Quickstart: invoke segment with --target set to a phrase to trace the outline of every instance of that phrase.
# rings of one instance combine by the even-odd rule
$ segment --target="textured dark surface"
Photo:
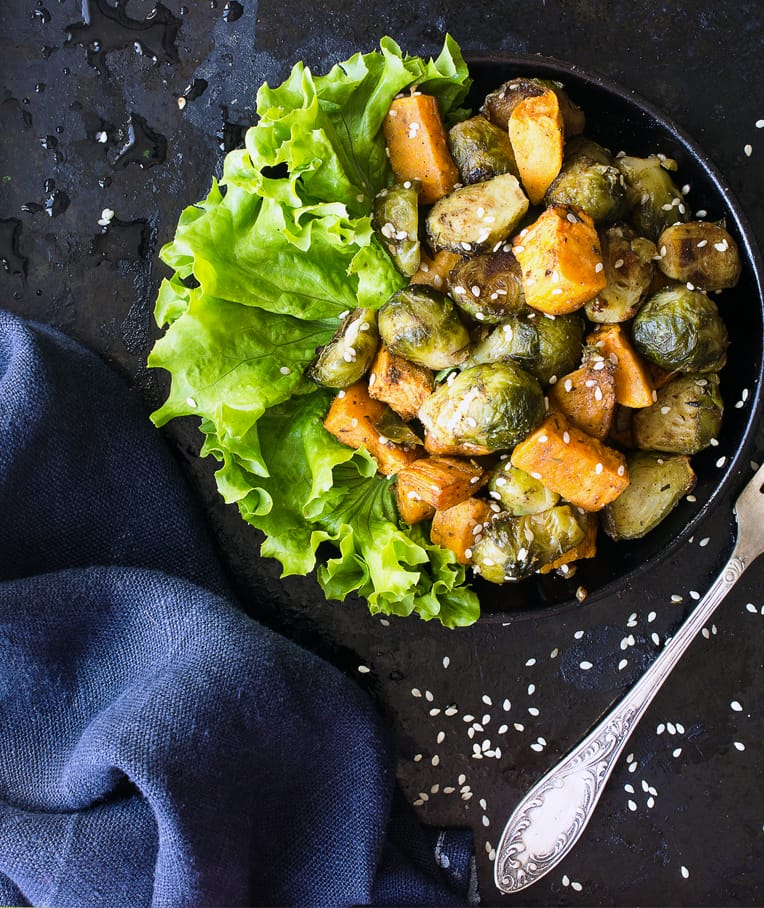
[[[300,58],[320,73],[357,50],[371,50],[389,33],[410,53],[436,53],[449,30],[467,53],[537,53],[564,59],[619,82],[662,109],[701,145],[723,173],[762,245],[764,238],[764,131],[755,125],[764,118],[764,19],[758,3],[734,4],[585,2],[445,3],[394,2],[374,11],[359,0],[324,3],[168,3],[151,16],[152,3],[88,4],[72,2],[4,0],[0,54],[0,239],[2,306],[57,326],[107,358],[128,380],[149,411],[164,397],[163,377],[146,372],[145,359],[156,333],[151,315],[156,289],[165,272],[156,252],[172,235],[181,209],[204,196],[228,148],[254,118],[254,92],[263,79],[277,84]],[[258,538],[216,496],[210,465],[198,460],[196,427],[190,422],[168,427],[168,437],[202,502],[245,608],[334,660],[370,689],[398,732],[401,782],[426,823],[473,826],[476,834],[482,900],[487,904],[660,905],[756,905],[764,903],[764,813],[762,635],[764,628],[764,564],[750,570],[688,653],[641,723],[582,840],[562,865],[535,887],[513,898],[494,890],[488,852],[516,800],[638,676],[722,565],[731,545],[730,503],[726,498],[672,557],[613,597],[595,598],[559,614],[450,632],[418,621],[372,619],[361,604],[327,605],[310,579],[279,580],[275,564],[257,558]],[[501,756],[473,758],[473,746],[488,739]],[[758,461],[764,452],[764,434],[759,430],[750,453]],[[107,230],[98,224],[105,208],[115,213]],[[470,738],[468,714],[485,727]]]

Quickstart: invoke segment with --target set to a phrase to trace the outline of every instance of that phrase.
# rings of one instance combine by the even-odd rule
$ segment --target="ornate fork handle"
[[[662,652],[632,689],[578,745],[528,792],[511,815],[500,840],[495,861],[495,883],[499,890],[510,893],[519,891],[531,885],[555,867],[573,847],[590,819],[615,764],[638,721],[690,643],[751,562],[760,553],[749,551],[740,534],[732,555],[722,572]]]

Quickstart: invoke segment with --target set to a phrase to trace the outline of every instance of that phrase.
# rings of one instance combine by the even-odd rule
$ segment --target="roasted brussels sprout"
[[[462,253],[475,253],[493,248],[497,243],[509,237],[525,214],[529,206],[529,201],[523,192],[517,179],[513,174],[505,173],[485,181],[459,188],[441,199],[433,205],[426,219],[427,236],[433,249],[447,249]]]
[[[683,497],[691,491],[695,484],[696,478],[688,457],[679,455],[661,455],[649,452],[638,451],[628,455],[627,461],[630,483],[620,496],[605,507],[601,513],[601,520],[604,531],[616,541],[642,538],[659,524],[674,508]]]
[[[715,303],[703,292],[680,286],[663,289],[648,299],[639,310],[632,325],[632,339],[637,350],[648,361],[670,372],[715,372],[720,370],[726,362],[728,335]]]
[[[615,220],[625,213],[627,206],[625,181],[622,173],[609,158],[608,152],[602,147],[588,139],[567,150],[561,170],[546,192],[544,200],[546,205],[573,205],[583,210],[597,223]]]
[[[708,291],[725,289],[735,286],[739,279],[742,267],[737,243],[722,225],[701,221],[692,221],[667,227],[660,235],[658,242],[659,253],[658,266],[663,273],[671,279],[689,283]]]
[[[678,221],[682,222],[687,220],[688,214],[683,195],[672,179],[668,169],[676,169],[676,163],[668,158],[652,155],[646,158],[623,156],[616,159],[616,164],[623,174],[627,184],[627,201],[630,209],[629,220],[639,234],[655,241],[665,227]]]
[[[570,371],[578,365],[582,353],[585,327],[583,319],[576,313],[553,317],[534,312],[528,312],[511,316],[498,326],[483,340],[476,345],[470,358],[470,363],[483,363],[516,360],[544,385]]]
[[[520,265],[511,250],[503,248],[497,251],[485,253],[462,260],[451,270],[448,281],[450,294],[460,308],[477,321],[487,324],[498,324],[510,314],[524,310],[525,306]]]
[[[539,342],[535,319],[529,320],[517,314],[509,317],[476,344],[468,361],[469,365],[498,362],[515,361],[526,369],[537,360],[539,355]]]
[[[429,286],[421,284],[412,284],[397,291],[383,304],[378,313],[379,333],[384,343],[391,352],[420,365],[436,370],[452,367],[461,363],[469,356],[470,337],[454,303],[449,297]]]
[[[656,244],[644,237],[639,237],[632,228],[623,224],[615,224],[600,230],[601,246],[607,286],[585,305],[586,316],[592,321],[598,323],[613,323],[626,321],[633,318],[652,283],[655,271],[653,259],[657,251]]]
[[[510,363],[497,363],[468,367],[445,382],[424,402],[419,411],[419,418],[426,431],[425,445],[432,453],[453,454],[485,454],[510,449],[529,434],[541,421],[545,411],[544,394],[537,380],[517,365]]]
[[[512,146],[506,128],[502,129],[491,122],[484,115],[476,115],[454,125],[448,132],[448,144],[453,158],[459,171],[461,183],[466,184],[479,182],[507,172],[519,176]]]
[[[336,333],[329,343],[317,349],[315,357],[306,370],[306,375],[317,384],[332,388],[346,388],[360,379],[369,368],[377,351],[379,340],[376,311],[369,309],[357,309],[345,315]]]
[[[407,276],[411,276],[418,270],[420,262],[420,243],[418,234],[419,214],[419,199],[420,181],[411,180],[380,191],[374,199],[372,220],[375,231],[400,272]]]
[[[551,89],[557,94],[566,137],[574,136],[583,132],[585,124],[584,111],[571,101],[562,83],[555,81],[535,78],[519,77],[506,82],[485,97],[481,111],[490,121],[503,129],[507,129],[512,111],[516,105],[526,98],[540,95]]]
[[[586,532],[586,518],[568,505],[559,505],[538,513],[515,517],[500,513],[486,526],[472,548],[472,562],[476,571],[487,581],[499,584],[509,581],[519,581],[529,576],[541,567],[554,561],[583,540]]]
[[[507,459],[501,463],[488,482],[489,495],[501,504],[502,510],[513,516],[521,516],[538,513],[556,505],[560,496],[548,489],[538,480],[525,471],[513,466]]]
[[[635,445],[641,449],[691,455],[709,446],[720,430],[723,416],[723,402],[719,390],[719,376],[714,373],[704,374],[690,374],[677,376],[657,391],[657,401],[652,406],[634,411],[632,422],[632,432]]]

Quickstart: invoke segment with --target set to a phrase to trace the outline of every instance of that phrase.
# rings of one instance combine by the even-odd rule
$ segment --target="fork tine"
[[[760,503],[764,495],[764,464],[762,464],[753,476],[748,482],[738,497],[735,503],[734,510],[739,517],[741,509],[747,510],[753,508],[757,508],[761,507]],[[764,521],[764,510],[762,510],[762,518]]]

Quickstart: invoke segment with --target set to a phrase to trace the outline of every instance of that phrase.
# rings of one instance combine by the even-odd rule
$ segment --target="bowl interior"
[[[600,532],[597,557],[580,562],[573,578],[565,579],[552,575],[537,575],[521,583],[496,586],[478,580],[476,584],[485,621],[504,621],[541,616],[578,604],[575,591],[582,585],[590,595],[605,596],[624,589],[680,545],[735,480],[744,464],[761,406],[762,342],[764,335],[764,298],[762,292],[764,270],[747,220],[712,162],[679,127],[649,104],[598,75],[584,73],[578,67],[554,59],[535,57],[473,57],[469,62],[474,82],[468,103],[476,112],[486,94],[509,79],[523,74],[562,81],[572,99],[586,112],[586,134],[615,152],[624,151],[637,157],[659,152],[678,161],[678,170],[673,176],[679,186],[688,185],[687,201],[692,213],[706,211],[705,220],[724,220],[728,229],[738,242],[744,269],[738,285],[717,298],[730,338],[728,362],[721,374],[721,388],[725,406],[723,426],[717,444],[691,458],[698,477],[693,501],[683,500],[657,528],[641,540],[616,543]]]

